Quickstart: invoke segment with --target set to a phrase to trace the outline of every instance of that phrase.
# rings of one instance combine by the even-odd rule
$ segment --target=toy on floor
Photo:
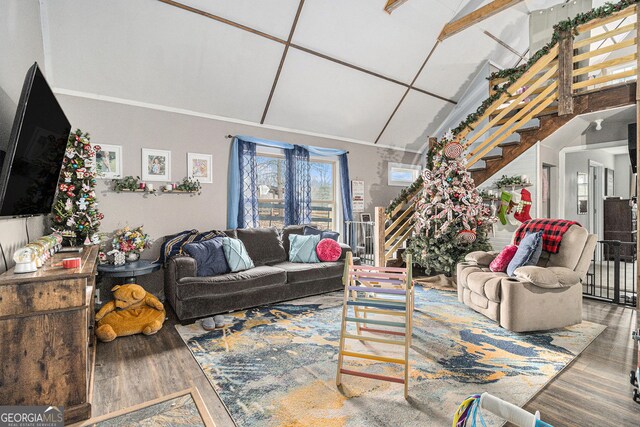
[[[396,383],[404,384],[404,397],[408,398],[409,366],[409,351],[412,335],[412,319],[414,300],[414,290],[412,278],[411,256],[407,255],[406,268],[376,267],[365,265],[353,265],[352,254],[348,252],[343,279],[345,289],[336,381],[340,387],[343,374]],[[344,368],[345,358],[354,358],[403,365],[405,375],[401,378]],[[358,341],[368,346],[372,351],[364,353],[348,348],[347,341],[354,343]],[[391,346],[403,355],[384,355],[385,351],[389,351]],[[355,324],[355,331],[350,331],[348,326]],[[371,348],[377,345],[376,352]],[[353,311],[353,315],[350,314],[350,307]]]
[[[632,338],[636,341],[637,345],[638,353],[638,365],[635,371],[632,370],[630,373],[630,382],[634,387],[632,396],[635,402],[640,403],[640,383],[639,385],[640,379],[640,327],[637,331],[633,331]]]
[[[476,394],[469,397],[463,401],[454,415],[452,427],[466,427],[487,426],[482,415],[482,409],[486,410],[519,427],[552,427],[551,425],[540,420],[540,415],[538,411],[534,415],[521,408],[485,392],[480,395]]]
[[[163,304],[153,295],[145,291],[143,287],[136,284],[127,284],[125,285],[116,285],[111,289],[114,293],[114,300],[107,303],[99,310],[95,317],[97,323],[96,336],[103,342],[113,341],[117,337],[142,333],[146,335],[152,335],[162,328],[166,315]]]

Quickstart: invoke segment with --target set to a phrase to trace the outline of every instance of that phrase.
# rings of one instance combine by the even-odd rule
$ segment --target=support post
[[[560,33],[558,60],[558,116],[573,114],[573,96],[572,92],[573,74],[573,37],[569,31],[564,31]]]
[[[374,262],[376,267],[383,267],[386,265],[385,252],[385,228],[386,216],[384,207],[375,207],[374,218],[375,222],[374,229]]]
[[[640,160],[640,150],[638,150],[638,144],[640,140],[640,120],[640,42],[639,44],[640,36],[640,5],[636,5],[637,24],[636,25],[636,50],[637,54],[636,71],[636,152],[636,165]],[[636,257],[636,308],[640,309],[640,256],[640,238],[637,238]],[[638,186],[638,174],[636,174],[636,189]]]

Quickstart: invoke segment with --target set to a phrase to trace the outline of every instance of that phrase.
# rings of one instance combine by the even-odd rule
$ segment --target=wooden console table
[[[90,418],[95,354],[94,323],[94,312],[93,307],[98,246],[86,246],[80,256],[82,260],[81,268],[69,269],[51,266],[64,258],[78,256],[73,254],[57,254],[35,273],[15,274],[13,268],[0,276],[0,401],[2,405],[43,405],[64,406],[65,424]]]

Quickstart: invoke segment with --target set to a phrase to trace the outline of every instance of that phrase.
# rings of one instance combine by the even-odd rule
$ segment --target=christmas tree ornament
[[[459,240],[465,244],[469,244],[473,243],[476,239],[476,234],[474,231],[470,230],[461,230],[458,235]]]
[[[464,149],[462,145],[456,141],[452,141],[445,146],[443,151],[445,156],[450,159],[456,159],[462,155]]]

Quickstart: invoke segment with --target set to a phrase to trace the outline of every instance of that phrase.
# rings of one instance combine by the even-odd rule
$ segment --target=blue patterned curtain
[[[352,197],[350,181],[347,152],[339,155],[340,178],[341,182],[341,190],[343,214],[343,221],[353,221],[353,214],[351,201]],[[344,234],[346,237],[347,229],[346,222],[344,225]]]
[[[252,142],[248,142],[237,138],[237,143],[239,167],[240,186],[238,206],[237,228],[254,228],[259,226],[259,215],[257,189],[257,181],[256,144]]]
[[[311,223],[311,182],[310,173],[309,152],[305,147],[294,145],[294,149],[285,150],[286,168],[285,191],[285,225],[306,224]]]

